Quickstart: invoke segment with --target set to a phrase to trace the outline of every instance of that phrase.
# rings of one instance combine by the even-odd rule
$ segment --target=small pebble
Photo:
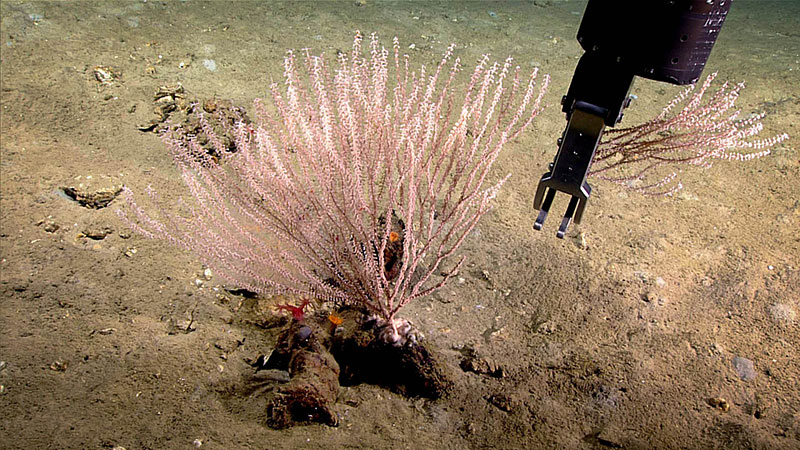
[[[582,250],[585,250],[589,248],[589,245],[584,232],[581,232],[574,236],[574,241],[577,247]]]
[[[203,273],[206,280],[211,280],[213,274],[210,268],[206,268]]]
[[[730,404],[725,398],[718,397],[708,399],[708,404],[713,407],[718,409],[723,412],[728,412],[730,408]]]
[[[66,371],[66,370],[68,366],[68,361],[57,360],[51,364],[50,367],[51,370],[56,371],[62,372]]]
[[[304,340],[308,338],[312,333],[312,329],[310,327],[304,325],[304,326],[300,327],[297,332],[297,336],[300,340]]]
[[[204,59],[203,62],[203,66],[208,70],[214,73],[217,69],[217,65],[215,61],[211,59]]]
[[[742,357],[737,356],[733,358],[732,364],[739,378],[745,381],[749,381],[753,380],[756,376],[756,370],[755,372],[753,361],[749,359]]]

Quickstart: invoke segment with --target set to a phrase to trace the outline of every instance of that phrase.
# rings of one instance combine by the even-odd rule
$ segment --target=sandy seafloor
[[[581,51],[574,37],[585,3],[573,1],[475,2],[247,2],[243,1],[31,2],[2,0],[0,156],[0,449],[324,448],[451,449],[476,448],[591,448],[800,449],[800,126],[800,1],[735,1],[707,67],[723,80],[747,82],[738,104],[745,112],[766,111],[764,137],[787,131],[791,136],[766,158],[748,163],[719,163],[709,170],[688,170],[682,176],[686,188],[675,197],[643,197],[598,181],[584,219],[564,241],[554,237],[557,218],[550,218],[546,232],[532,231],[535,184],[556,152],[554,142],[566,123],[558,108]],[[268,387],[255,381],[247,361],[271,350],[277,330],[257,327],[264,308],[225,292],[194,256],[127,232],[111,207],[87,210],[58,193],[64,185],[93,190],[125,185],[140,193],[148,185],[170,196],[186,192],[159,137],[136,129],[152,117],[153,95],[160,86],[181,83],[193,98],[229,99],[245,107],[266,94],[270,80],[280,80],[285,50],[306,47],[331,55],[350,47],[355,29],[398,37],[415,64],[434,64],[451,41],[468,67],[484,52],[501,59],[511,54],[524,69],[539,67],[553,77],[547,109],[525,135],[506,146],[493,174],[513,173],[495,205],[463,248],[469,262],[457,281],[435,295],[414,302],[403,311],[441,352],[456,376],[453,392],[443,400],[409,399],[368,384],[343,388],[337,407],[340,426],[309,425],[276,432],[264,425]],[[628,124],[654,116],[680,88],[638,80],[633,92],[639,97],[626,115]],[[504,371],[504,378],[462,371],[458,366],[465,346]],[[120,77],[108,86],[93,77],[97,65],[111,67]],[[169,334],[171,324],[192,316],[194,332]],[[751,360],[753,372],[737,372],[733,359]],[[729,408],[711,406],[710,399],[724,399]]]

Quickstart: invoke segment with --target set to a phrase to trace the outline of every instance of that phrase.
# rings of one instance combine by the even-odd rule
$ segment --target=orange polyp
[[[390,231],[389,238],[390,242],[396,242],[398,241],[400,237],[398,233],[393,231],[391,233]]]
[[[338,326],[342,324],[343,320],[338,316],[333,313],[329,314],[328,319],[334,326]]]

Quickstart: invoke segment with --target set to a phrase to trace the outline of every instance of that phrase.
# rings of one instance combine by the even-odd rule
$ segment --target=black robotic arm
[[[629,93],[635,76],[681,85],[691,84],[697,81],[705,65],[731,4],[731,0],[589,0],[579,28],[577,38],[585,52],[579,61],[567,94],[562,99],[562,110],[566,113],[567,127],[558,142],[559,149],[547,172],[541,178],[535,195],[534,207],[540,211],[533,227],[540,231],[546,218],[556,192],[560,191],[570,195],[571,199],[557,233],[558,238],[563,238],[572,220],[579,223],[591,192],[586,178],[605,127],[615,125],[622,119],[623,111],[630,103]]]

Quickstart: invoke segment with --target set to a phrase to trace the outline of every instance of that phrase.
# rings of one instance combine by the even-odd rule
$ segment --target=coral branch
[[[744,119],[740,118],[740,111],[733,108],[744,84],[724,84],[708,98],[703,98],[717,76],[710,74],[699,88],[692,86],[682,92],[671,101],[655,119],[635,126],[608,130],[599,145],[589,175],[622,185],[629,189],[651,195],[671,194],[682,188],[678,175],[682,167],[691,166],[710,167],[715,160],[749,161],[768,155],[771,148],[787,139],[788,135],[784,133],[762,140],[749,139],[761,132],[763,113]]]

